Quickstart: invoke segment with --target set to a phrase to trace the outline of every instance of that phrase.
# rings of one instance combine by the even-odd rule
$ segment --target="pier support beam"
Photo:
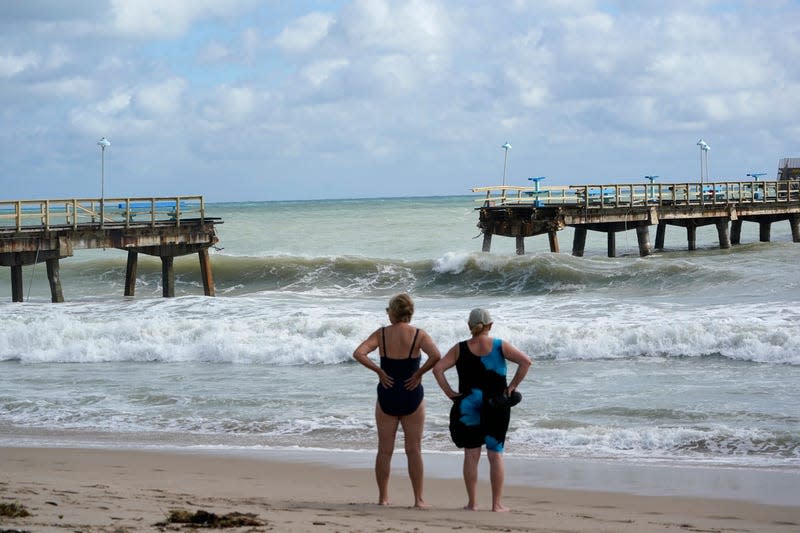
[[[800,243],[800,215],[791,215],[789,219],[791,229],[792,237],[794,243]]]
[[[24,300],[23,286],[22,269],[22,265],[10,265],[11,273],[12,302],[23,302]]]
[[[659,250],[663,250],[665,241],[666,223],[660,221],[657,226],[656,239],[655,244],[655,248]]]
[[[175,283],[174,270],[174,256],[161,256],[162,266],[162,291],[163,297],[174,297],[174,287]]]
[[[516,254],[519,255],[524,255],[525,253],[524,237],[520,235],[516,236]]]
[[[576,226],[575,228],[573,242],[572,255],[578,257],[583,257],[584,254],[586,238],[588,230],[585,226]]]
[[[124,296],[134,296],[135,290],[137,270],[138,260],[138,252],[129,250],[127,259],[126,272]]]
[[[60,278],[60,272],[59,259],[56,258],[46,260],[46,265],[47,273],[51,294],[51,303],[63,303],[64,301],[63,293]]]
[[[739,245],[741,241],[741,236],[742,220],[735,220],[731,221],[731,245]]]
[[[484,231],[483,236],[483,240],[482,251],[485,252],[490,252],[491,246],[492,237],[492,233],[487,231]]]
[[[728,223],[727,219],[723,219],[716,222],[717,232],[718,232],[719,244],[720,249],[728,249],[731,247],[731,243]]]
[[[648,256],[651,252],[651,245],[649,239],[649,226],[638,226],[636,230],[640,256],[643,257]]]
[[[770,242],[771,226],[771,222],[767,221],[763,221],[758,223],[760,227],[759,232],[759,238],[761,242]]]
[[[616,257],[616,232],[610,229],[607,232],[607,256],[611,258]]]
[[[549,239],[550,251],[553,253],[560,253],[560,249],[557,235],[557,231],[553,230],[548,233]]]
[[[692,251],[696,250],[696,227],[692,223],[686,226],[687,231],[687,235],[688,251]]]
[[[198,253],[199,257],[201,274],[204,290],[204,294],[207,296],[215,296],[215,288],[208,250],[206,247]]]

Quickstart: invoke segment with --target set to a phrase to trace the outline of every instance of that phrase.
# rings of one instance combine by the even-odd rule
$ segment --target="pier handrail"
[[[182,220],[199,218],[202,224],[206,218],[204,197],[200,195],[184,195],[180,196],[152,197],[86,198],[30,200],[0,200],[0,230],[21,230],[40,229],[48,230],[58,227],[70,227],[74,229],[86,224],[102,227],[110,225],[119,225],[127,228],[133,224],[168,225],[180,226]]]
[[[474,187],[471,192],[486,193],[483,198],[474,199],[485,207],[509,205],[530,205],[536,207],[564,205],[577,206],[589,209],[598,209],[651,206],[730,205],[800,202],[800,180],[777,180],[773,181],[726,181],[695,183],[600,184],[540,187],[538,190],[529,186],[494,186]]]

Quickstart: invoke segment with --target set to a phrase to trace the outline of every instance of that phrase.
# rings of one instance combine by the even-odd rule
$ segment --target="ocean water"
[[[516,256],[514,239],[494,238],[492,253],[482,253],[473,196],[453,197],[209,204],[209,216],[220,217],[219,242],[211,258],[218,297],[204,298],[196,255],[176,259],[176,298],[162,299],[159,260],[141,256],[135,298],[123,298],[126,253],[116,250],[82,250],[60,263],[65,304],[51,304],[44,266],[24,267],[25,303],[11,303],[8,268],[0,268],[0,444],[201,447],[245,449],[375,450],[375,376],[350,357],[359,342],[386,321],[384,309],[391,295],[405,290],[414,296],[417,308],[413,323],[428,330],[443,352],[467,336],[466,317],[471,308],[482,305],[495,314],[495,333],[528,353],[535,362],[520,389],[525,399],[513,409],[506,453],[519,459],[544,457],[662,464],[739,466],[800,471],[800,245],[792,243],[789,222],[773,224],[771,243],[759,243],[757,225],[744,223],[741,246],[719,251],[714,226],[698,229],[696,252],[687,252],[685,231],[668,227],[665,251],[640,259],[634,231],[617,235],[618,258],[606,258],[606,235],[589,232],[585,258],[571,257],[571,229],[559,233],[563,254],[550,254],[546,235],[527,239],[525,256]],[[427,423],[423,446],[429,452],[455,453],[447,428],[449,404],[430,374],[425,376]]]

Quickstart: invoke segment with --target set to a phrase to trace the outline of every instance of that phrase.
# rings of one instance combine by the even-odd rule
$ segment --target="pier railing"
[[[530,205],[535,207],[556,206],[562,205],[592,209],[657,206],[696,206],[738,204],[788,203],[800,201],[800,180],[779,180],[775,181],[762,181],[690,183],[617,184],[539,187],[523,186],[493,186],[472,188],[473,193],[485,192],[485,196],[474,201],[482,203],[484,207],[511,205]]]
[[[205,205],[203,196],[173,196],[169,197],[133,197],[100,199],[96,198],[82,198],[46,200],[26,200],[0,201],[0,231],[19,231],[32,229],[45,230],[60,228],[77,228],[82,225],[117,226],[169,224],[179,226],[182,220],[199,218],[202,224],[205,218]]]

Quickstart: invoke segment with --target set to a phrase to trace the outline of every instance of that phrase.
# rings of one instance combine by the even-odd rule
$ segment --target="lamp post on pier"
[[[508,151],[511,147],[511,145],[507,142],[501,146],[505,151],[503,176],[502,185],[505,186],[506,179],[506,175],[507,161]]]
[[[104,155],[105,149],[111,145],[110,141],[103,136],[96,144],[100,147],[101,153],[101,192],[100,215],[100,222],[102,227],[104,220]]]
[[[710,149],[709,145],[701,138],[697,143],[700,149],[700,182],[702,186],[704,179],[704,166],[705,168],[705,179],[708,180],[708,152]]]

